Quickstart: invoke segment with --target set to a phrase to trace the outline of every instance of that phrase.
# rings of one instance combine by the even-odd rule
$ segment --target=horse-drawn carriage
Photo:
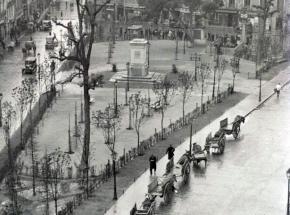
[[[166,173],[160,177],[154,177],[151,182],[148,186],[148,192],[145,199],[142,203],[140,208],[134,212],[134,215],[150,215],[154,214],[156,201],[154,200],[158,197],[163,198],[165,204],[169,203],[170,200],[175,189],[174,182],[178,182],[177,178],[182,178],[182,183],[187,183],[189,177],[190,171],[190,153],[186,152],[178,161],[175,166],[172,159],[167,164],[166,169]]]
[[[37,69],[36,57],[35,59],[35,57],[29,57],[25,59],[25,64],[23,69],[22,67],[22,74],[35,74]]]
[[[27,55],[31,52],[29,51],[33,51],[33,53],[34,57],[36,54],[36,45],[34,41],[32,40],[28,41],[26,41],[23,48],[22,47],[22,51],[24,55]]]
[[[228,127],[228,118],[224,119],[225,120],[220,121],[220,130],[226,135],[233,135],[234,139],[237,139],[239,136],[240,131],[240,127],[241,123],[244,123],[245,119],[243,116],[237,115],[235,118],[231,128]]]
[[[58,46],[58,42],[54,36],[50,35],[46,37],[45,49],[53,49]]]
[[[245,119],[245,117],[238,115],[235,118],[233,124],[232,122],[232,127],[229,128],[228,122],[228,118],[225,119],[220,121],[220,128],[215,134],[213,138],[210,132],[206,139],[205,149],[209,154],[211,148],[215,152],[221,154],[224,152],[225,145],[226,135],[233,135],[234,139],[237,139],[239,136],[240,131],[240,127],[241,123],[244,123]]]
[[[216,132],[214,136],[212,138],[212,133],[209,133],[209,134],[206,139],[205,148],[205,149],[209,155],[210,151],[217,154],[222,154],[224,152],[225,144],[225,137],[224,133],[219,130],[220,131]]]
[[[185,184],[186,184],[189,178],[190,170],[190,165],[191,159],[189,151],[186,151],[180,158],[176,164],[173,168],[173,173],[176,177],[177,178],[182,178],[182,182]]]
[[[195,143],[194,142],[192,146],[192,150],[191,159],[192,161],[195,166],[199,165],[200,162],[204,161],[206,167],[207,161],[207,157],[204,151],[201,146]]]

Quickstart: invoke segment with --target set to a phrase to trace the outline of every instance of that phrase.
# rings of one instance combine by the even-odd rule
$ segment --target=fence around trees
[[[113,176],[113,166],[109,159],[108,162],[101,171],[97,175],[94,166],[90,170],[91,175],[90,180],[90,184],[89,189],[91,194],[99,187]],[[194,110],[190,112],[185,115],[185,121],[182,116],[177,120],[166,127],[163,132],[163,136],[167,137],[174,132],[187,126],[192,123],[192,121],[202,115],[201,108],[200,106],[196,106]],[[62,209],[59,210],[58,215],[70,215],[74,213],[74,209],[81,205],[83,201],[87,199],[87,195],[84,189],[83,192],[76,193],[70,200],[63,205]],[[123,151],[123,155],[119,157],[116,161],[116,171],[117,173],[125,166],[131,161],[137,158],[139,153],[137,147],[133,147],[131,150]],[[158,131],[160,132],[156,132],[148,138],[140,142],[140,150],[144,153],[149,150],[153,146],[159,142],[163,141],[162,136],[162,131]],[[203,105],[206,113],[213,106],[218,103],[217,98],[212,100],[208,99]],[[221,100],[223,100],[233,93],[232,90],[232,86],[229,86],[227,90],[220,93]],[[67,179],[72,179],[72,173],[70,169],[67,175],[63,177],[64,181]],[[76,174],[77,178],[81,174]],[[25,175],[24,171],[21,173]]]

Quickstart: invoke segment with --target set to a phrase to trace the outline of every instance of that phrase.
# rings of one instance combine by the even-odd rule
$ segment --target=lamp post
[[[148,52],[147,55],[148,53],[147,60],[147,69],[149,73],[150,59],[150,45],[151,45],[149,41],[147,42],[148,48],[147,47]]]
[[[129,84],[129,62],[126,63],[127,73],[127,80],[125,90],[125,106],[129,105],[128,104],[128,98]]]
[[[289,184],[290,180],[290,168],[289,168],[286,173],[288,185],[287,200],[287,215],[290,215],[289,208],[289,199],[290,195],[289,197],[290,188],[289,190],[290,186]]]
[[[175,31],[176,43],[175,56],[175,60],[178,60],[178,32],[177,27]]]
[[[194,59],[195,64],[195,68],[194,66],[195,71],[193,72],[195,72],[194,75],[194,80],[197,81],[197,60],[199,63],[201,59],[201,55],[197,53],[195,53],[194,56],[193,61]]]
[[[0,93],[0,127],[2,127],[2,103],[3,95],[4,94]]]
[[[133,129],[132,126],[132,104],[133,100],[132,102],[133,98],[133,95],[131,95],[129,99],[129,104],[128,108],[129,112],[129,124],[127,130],[132,130]]]
[[[259,102],[261,102],[261,86],[262,82],[261,84],[262,80],[262,70],[265,68],[261,68],[259,71]]]
[[[118,199],[117,196],[117,192],[116,177],[116,164],[115,166],[116,162],[117,154],[114,150],[112,153],[113,165],[113,169],[114,185],[114,191],[113,200],[117,200]]]
[[[37,54],[38,64],[38,84],[39,98],[38,105],[39,117],[40,115],[40,108],[41,96],[40,98],[41,94],[40,83],[41,76],[40,72],[41,74],[40,67],[40,53]]]
[[[117,98],[118,94],[117,90],[118,92],[117,80],[115,80],[114,85],[114,105],[115,117],[117,117],[118,113],[118,101]]]
[[[63,45],[62,42],[62,29],[60,29],[60,35],[61,39],[60,41],[61,45],[60,43],[61,48],[60,46],[62,52],[62,45]]]

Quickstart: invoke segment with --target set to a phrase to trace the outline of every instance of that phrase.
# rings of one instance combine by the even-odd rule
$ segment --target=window
[[[244,5],[245,7],[250,6],[251,2],[250,0],[244,0]]]
[[[229,7],[235,7],[235,0],[229,0]]]

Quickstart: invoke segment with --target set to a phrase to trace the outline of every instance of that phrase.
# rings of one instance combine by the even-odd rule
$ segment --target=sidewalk
[[[147,191],[147,185],[150,180],[149,171],[147,170],[142,176],[138,178],[134,184],[132,184],[113,206],[110,209],[105,215],[128,215],[133,206],[137,202],[138,208],[144,199],[144,195]],[[196,142],[202,146],[204,146],[205,138],[209,132],[213,132],[218,130],[220,120],[228,117],[231,122],[237,114],[245,115],[247,113],[258,104],[256,95],[252,94],[245,99],[234,107],[225,112],[224,114],[216,119],[194,135],[193,136],[193,142]],[[263,98],[264,98],[273,93],[273,89],[277,82],[286,83],[290,78],[289,71],[285,70],[272,80],[266,83],[263,87]],[[175,153],[176,161],[188,148],[189,138],[187,138],[180,146],[176,148]],[[165,156],[157,163],[158,169],[162,171],[157,171],[159,176],[164,172],[167,161],[167,157]],[[253,114],[247,117],[245,122],[245,126],[247,126],[247,123],[258,123],[251,121]],[[288,84],[284,89],[289,91],[290,86]],[[82,207],[80,211],[84,214],[84,208]],[[92,212],[91,214],[103,214],[101,213],[96,213]],[[243,134],[243,125],[241,130]],[[92,207],[90,211],[94,211]],[[275,97],[271,98],[275,100]]]

